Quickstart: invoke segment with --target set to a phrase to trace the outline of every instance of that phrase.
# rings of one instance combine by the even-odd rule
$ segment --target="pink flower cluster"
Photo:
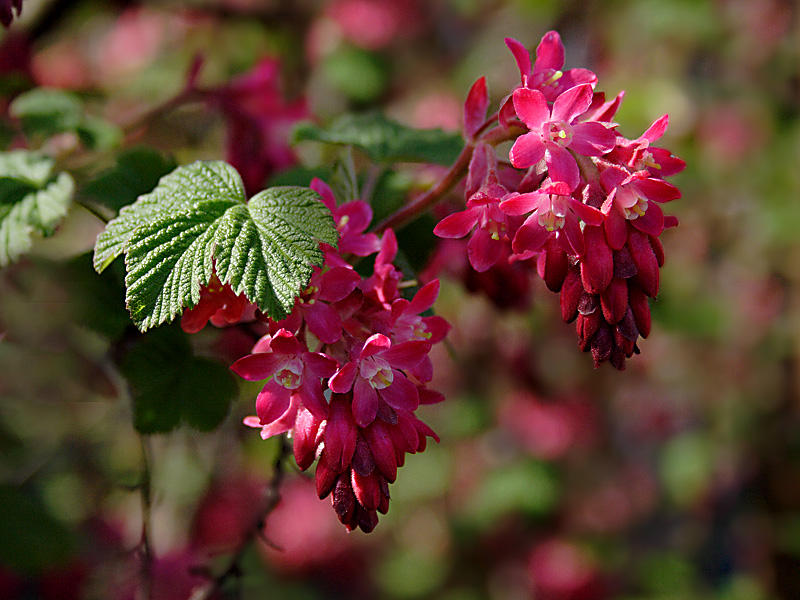
[[[623,98],[622,93],[607,101],[603,93],[595,91],[597,77],[585,68],[563,71],[564,49],[558,33],[550,31],[541,39],[533,65],[528,51],[516,40],[506,39],[520,69],[521,83],[503,102],[497,114],[498,125],[511,136],[520,130],[509,152],[509,163],[499,162],[494,149],[482,135],[489,100],[484,77],[478,80],[468,95],[464,111],[465,136],[474,146],[466,187],[466,209],[443,218],[433,231],[441,238],[469,238],[467,254],[474,271],[485,272],[498,265],[519,261],[534,264],[550,290],[561,293],[562,316],[566,322],[575,321],[581,349],[592,353],[596,367],[604,360],[623,370],[626,358],[638,353],[637,340],[650,334],[650,313],[648,299],[657,295],[664,254],[659,238],[665,228],[677,225],[675,217],[665,216],[659,205],[681,197],[678,189],[663,179],[682,170],[686,164],[667,150],[654,145],[667,129],[668,116],[659,117],[639,138],[631,140],[619,134],[613,118]]]
[[[262,438],[291,432],[295,460],[303,471],[316,461],[316,488],[320,499],[330,495],[340,521],[351,531],[357,527],[368,533],[377,525],[378,512],[386,513],[389,503],[389,489],[406,454],[425,450],[427,437],[439,437],[414,414],[419,405],[440,402],[444,396],[428,388],[434,371],[428,354],[433,344],[443,340],[450,326],[439,316],[424,316],[438,296],[439,280],[428,282],[410,300],[400,296],[401,274],[393,264],[398,246],[393,230],[387,230],[381,239],[364,231],[373,217],[369,205],[357,199],[337,206],[329,186],[317,179],[311,183],[331,211],[340,234],[338,251],[325,245],[325,262],[298,298],[291,314],[281,322],[269,321],[270,332],[257,342],[252,353],[237,360],[230,368],[244,379],[254,381],[268,380],[256,400],[256,416],[248,417],[244,424],[261,429]],[[376,252],[373,275],[363,279],[342,255],[366,256]]]

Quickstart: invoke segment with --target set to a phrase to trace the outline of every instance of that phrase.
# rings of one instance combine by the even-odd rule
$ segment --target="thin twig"
[[[271,546],[276,547],[274,543],[264,537],[263,531],[266,520],[269,515],[277,506],[281,498],[280,490],[285,474],[283,462],[290,455],[290,447],[284,436],[281,436],[279,451],[274,463],[273,475],[265,490],[264,503],[251,526],[231,557],[227,567],[218,575],[205,585],[196,589],[189,600],[207,600],[217,593],[229,579],[241,577],[241,561],[249,547],[256,538],[261,538]]]
[[[139,546],[141,559],[141,577],[144,588],[144,598],[152,600],[153,587],[152,582],[152,565],[153,559],[152,548],[149,533],[152,508],[151,485],[151,475],[148,441],[144,435],[140,435],[142,458],[142,467],[141,484],[139,488],[142,507],[142,523],[141,538]]]
[[[380,233],[389,228],[398,228],[408,223],[428,210],[444,197],[447,192],[460,181],[467,172],[472,155],[476,144],[480,142],[495,145],[515,138],[525,131],[521,127],[513,126],[508,129],[498,126],[487,131],[475,142],[467,143],[453,164],[444,176],[436,185],[401,208],[378,224],[375,228],[375,233]],[[491,118],[486,122],[491,122]],[[481,130],[485,129],[482,125]]]

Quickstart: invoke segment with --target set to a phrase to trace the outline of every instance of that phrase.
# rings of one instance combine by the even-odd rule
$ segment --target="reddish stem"
[[[401,208],[378,224],[375,228],[375,232],[380,233],[389,228],[399,228],[413,220],[436,204],[455,185],[460,181],[467,172],[476,143],[481,142],[487,143],[493,146],[516,137],[525,131],[517,127],[505,128],[498,126],[487,131],[475,142],[467,143],[453,164],[444,176],[436,185]],[[481,128],[481,130],[497,116],[493,114]]]

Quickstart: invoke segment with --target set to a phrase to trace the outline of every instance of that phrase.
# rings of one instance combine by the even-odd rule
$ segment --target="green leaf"
[[[24,151],[0,152],[0,267],[5,267],[31,248],[33,233],[49,236],[67,212],[74,189],[74,182],[68,174],[61,173],[52,178],[53,160]]]
[[[233,167],[223,162],[198,162],[177,169],[162,179],[156,189],[120,211],[96,240],[94,267],[99,273],[120,254],[125,252],[127,303],[133,320],[142,331],[171,320],[185,308],[196,305],[200,298],[200,288],[209,281],[216,260],[216,273],[223,283],[230,283],[236,294],[242,293],[262,310],[277,319],[283,318],[293,307],[295,297],[308,282],[314,265],[321,265],[324,257],[318,243],[337,244],[337,235],[331,214],[311,189],[291,187],[270,188],[259,193],[247,204],[241,180]]]
[[[132,392],[135,428],[142,433],[164,433],[176,428],[182,421],[201,431],[210,431],[220,424],[227,414],[232,400],[236,397],[238,390],[235,380],[226,366],[213,360],[193,356],[186,334],[177,327],[166,327],[149,333],[139,339],[125,356],[120,365],[121,371],[128,381]]]
[[[158,185],[151,193],[140,196],[134,204],[124,207],[116,218],[109,222],[105,230],[99,235],[95,245],[94,265],[99,274],[115,259],[124,252],[125,246],[137,228],[166,216],[174,215],[192,208],[193,202],[211,198],[228,197],[235,200],[244,200],[243,185],[235,169],[223,161],[199,162],[177,168],[171,173],[161,178]]]
[[[119,155],[116,166],[101,173],[90,182],[82,189],[82,193],[117,212],[123,207],[134,202],[139,196],[147,193],[155,188],[160,178],[175,169],[176,165],[173,160],[150,148],[142,147],[127,150]]]
[[[72,93],[57,89],[45,88],[36,88],[18,96],[10,105],[9,111],[12,116],[20,119],[27,135],[41,135],[47,137],[63,132],[76,130],[83,120],[83,107],[79,98]]]
[[[297,125],[293,132],[292,141],[314,141],[335,144],[356,146],[377,162],[387,163],[402,162],[422,162],[448,165],[453,163],[463,147],[463,141],[458,134],[448,133],[440,129],[426,130],[414,129],[393,121],[378,113],[367,113],[358,115],[346,114],[336,119],[327,127],[321,127],[309,122],[304,122]]]

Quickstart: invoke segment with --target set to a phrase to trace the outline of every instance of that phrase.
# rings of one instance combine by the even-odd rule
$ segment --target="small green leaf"
[[[223,162],[198,162],[176,170],[162,179],[156,189],[120,211],[96,240],[94,261],[95,268],[99,273],[120,254],[125,252],[127,303],[133,320],[142,331],[171,320],[185,308],[196,305],[200,298],[200,288],[209,281],[216,260],[216,271],[222,283],[229,283],[237,294],[242,293],[262,310],[277,319],[283,318],[292,307],[296,296],[309,280],[314,265],[321,265],[324,257],[318,243],[336,244],[338,235],[329,211],[314,192],[306,188],[278,187],[262,191],[247,203],[241,180],[233,167]]]
[[[10,105],[9,112],[12,116],[20,119],[23,129],[29,138],[47,138],[60,133],[73,132],[78,136],[86,147],[97,150],[105,150],[115,147],[121,142],[123,135],[119,127],[104,119],[86,114],[83,103],[77,95],[60,89],[44,88],[36,88],[18,96]]]
[[[63,132],[76,130],[83,120],[83,107],[79,98],[72,93],[57,89],[45,88],[35,88],[17,97],[10,105],[9,111],[12,116],[20,119],[27,135],[41,135],[47,137]]]
[[[24,151],[0,152],[0,267],[5,267],[30,249],[34,232],[45,236],[51,235],[62,218],[66,215],[74,189],[74,182],[68,174],[60,173],[55,178],[51,177],[53,160]]]
[[[367,113],[357,115],[347,114],[340,117],[324,128],[309,122],[300,123],[293,129],[293,141],[314,141],[335,144],[356,146],[377,162],[387,163],[400,162],[422,162],[448,165],[454,162],[463,147],[463,141],[458,134],[444,132],[440,129],[426,130],[414,129],[393,121],[378,113]]]
[[[229,410],[231,401],[236,397],[238,390],[235,380],[226,366],[217,362],[203,358],[195,358],[187,364],[183,371],[178,390],[178,394],[182,405],[183,417],[187,424],[201,431],[210,431],[217,427],[227,415]]]
[[[122,372],[128,381],[132,392],[135,428],[142,433],[165,433],[177,427],[182,421],[201,431],[210,431],[220,424],[227,414],[232,400],[237,394],[236,382],[225,365],[212,360],[193,356],[186,335],[177,327],[165,327],[149,333],[139,339],[125,356],[120,366]]]

